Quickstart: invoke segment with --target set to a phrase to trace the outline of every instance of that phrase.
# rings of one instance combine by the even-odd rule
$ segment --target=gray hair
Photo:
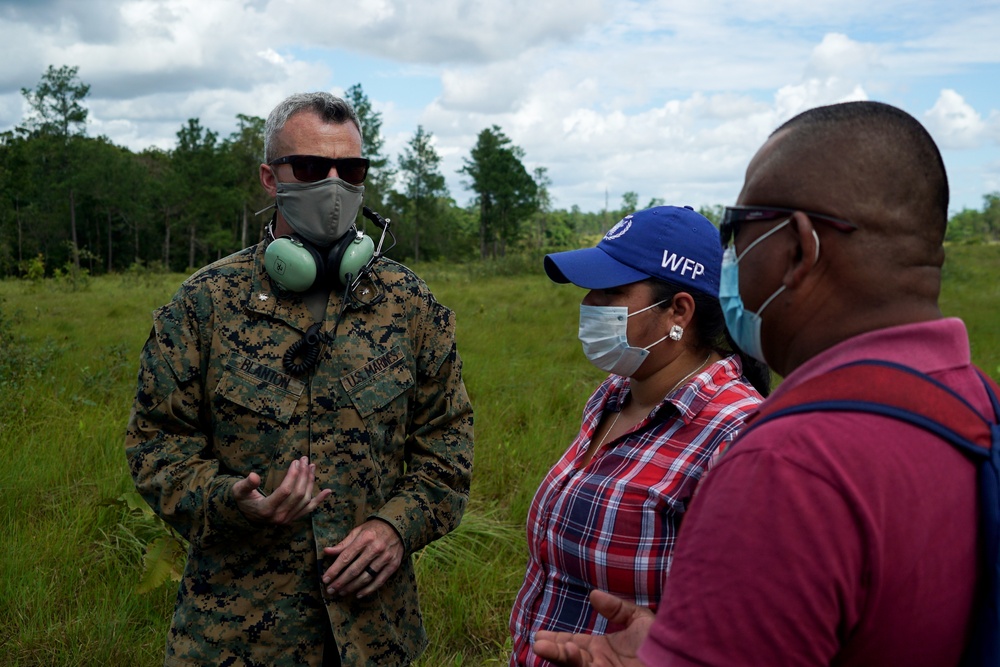
[[[278,157],[273,154],[273,148],[278,134],[284,127],[290,117],[301,111],[312,111],[319,115],[325,123],[340,124],[350,121],[356,126],[363,139],[363,132],[360,121],[352,105],[346,100],[326,92],[295,93],[277,105],[270,113],[265,123],[264,132],[264,158],[266,163]]]

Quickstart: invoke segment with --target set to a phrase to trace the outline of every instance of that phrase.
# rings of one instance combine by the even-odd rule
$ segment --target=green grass
[[[142,551],[150,527],[113,500],[132,489],[123,453],[123,434],[131,402],[139,350],[149,330],[151,310],[168,300],[183,275],[94,278],[83,291],[72,292],[53,282],[0,281],[0,665],[150,666],[162,664],[163,646],[173,604],[174,585],[168,584],[141,595],[134,590],[142,572]],[[604,375],[585,362],[575,335],[581,289],[551,284],[539,270],[529,275],[505,275],[504,266],[415,266],[444,304],[456,310],[459,347],[476,413],[476,461],[470,509],[459,530],[418,554],[417,570],[431,645],[420,666],[506,664],[508,612],[525,571],[524,523],[530,501],[543,475],[576,434],[584,402]],[[942,299],[944,314],[963,317],[971,331],[974,362],[1000,379],[1000,246],[958,246],[949,248]]]
[[[964,320],[969,331],[973,361],[996,380],[1000,381],[1000,245],[952,245],[947,248],[941,303],[942,309],[946,315],[960,317]]]

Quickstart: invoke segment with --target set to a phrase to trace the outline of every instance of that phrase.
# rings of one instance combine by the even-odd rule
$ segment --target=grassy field
[[[150,326],[150,312],[169,298],[183,276],[105,276],[74,292],[55,282],[0,281],[0,665],[148,666],[161,665],[164,639],[173,603],[174,584],[166,584],[144,594],[136,591],[149,524],[116,500],[132,488],[123,453],[123,434],[132,397],[138,354]],[[457,312],[459,345],[476,414],[476,458],[471,507],[459,531],[418,555],[421,598],[432,643],[421,666],[506,664],[508,612],[524,571],[525,552],[523,530],[527,507],[541,477],[575,434],[584,402],[603,375],[584,361],[576,339],[577,309],[582,290],[551,284],[538,270],[528,275],[502,275],[488,267],[415,266],[443,302]],[[941,306],[946,314],[965,318],[971,332],[974,362],[1000,379],[1000,246],[950,247]]]

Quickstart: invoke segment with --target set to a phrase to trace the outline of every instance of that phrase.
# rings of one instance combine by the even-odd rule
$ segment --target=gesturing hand
[[[640,667],[644,664],[636,657],[639,648],[647,636],[655,616],[651,610],[620,599],[606,592],[595,590],[590,593],[590,600],[596,611],[608,619],[609,623],[626,627],[621,631],[605,635],[574,634],[562,632],[538,631],[532,649],[536,655],[559,665],[570,667]]]
[[[325,555],[337,558],[322,576],[329,595],[348,595],[354,593],[360,598],[369,595],[378,589],[400,566],[404,553],[403,543],[395,528],[383,521],[374,519],[357,526],[336,546],[323,548]]]
[[[288,524],[312,512],[333,492],[325,488],[313,497],[313,487],[315,480],[315,465],[309,463],[308,457],[303,457],[290,463],[285,479],[268,497],[258,490],[261,483],[260,476],[253,472],[234,484],[233,492],[238,508],[253,523]]]

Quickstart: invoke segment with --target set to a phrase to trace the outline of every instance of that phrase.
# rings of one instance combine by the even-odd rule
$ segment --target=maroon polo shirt
[[[981,568],[975,465],[948,444],[923,430],[889,418],[860,413],[815,413],[773,420],[739,438],[702,485],[680,532],[663,601],[640,656],[647,665],[839,665],[898,665],[936,667],[958,664],[974,614],[977,571]],[[956,390],[983,414],[993,418],[988,398],[970,363],[968,336],[961,320],[945,319],[875,331],[847,340],[807,362],[786,378],[774,396],[846,362],[867,358],[883,359],[913,366]]]

